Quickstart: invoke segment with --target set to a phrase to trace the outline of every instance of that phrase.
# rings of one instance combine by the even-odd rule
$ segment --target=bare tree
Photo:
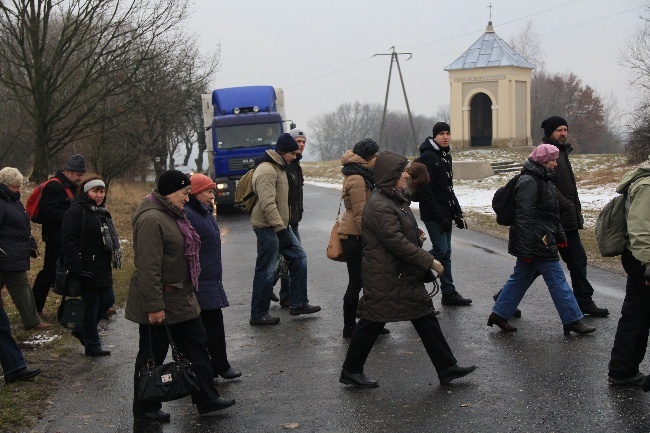
[[[156,40],[182,22],[187,13],[187,0],[10,0],[0,2],[0,82],[9,89],[31,121],[35,148],[33,180],[44,179],[50,170],[50,158],[64,149],[71,143],[84,137],[97,125],[105,120],[95,109],[102,100],[125,93],[137,85],[141,65],[149,59]]]
[[[450,123],[450,103],[446,103],[439,106],[434,116],[435,122],[440,122],[440,121],[444,122],[448,124]]]
[[[518,53],[536,66],[537,71],[543,71],[545,68],[545,54],[539,41],[539,34],[534,30],[532,21],[528,21],[520,32],[508,39],[509,45]]]

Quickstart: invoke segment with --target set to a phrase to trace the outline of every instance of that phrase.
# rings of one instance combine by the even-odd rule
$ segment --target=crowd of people
[[[359,141],[341,157],[343,181],[341,203],[344,210],[338,233],[346,258],[348,283],[343,295],[342,336],[350,341],[339,379],[340,383],[369,389],[380,385],[365,375],[363,367],[379,335],[388,334],[387,322],[412,321],[442,385],[465,376],[478,367],[459,365],[443,333],[425,283],[440,280],[442,306],[463,307],[473,302],[456,291],[452,274],[452,228],[468,228],[454,191],[450,125],[439,121],[419,148],[420,154],[415,160],[381,149],[370,137]],[[221,235],[214,214],[215,181],[204,175],[168,170],[159,177],[155,188],[142,200],[132,218],[135,269],[130,280],[124,316],[138,325],[139,343],[134,366],[133,419],[151,422],[169,422],[170,416],[158,401],[143,401],[138,392],[142,368],[152,358],[157,366],[163,363],[170,345],[167,328],[181,353],[192,362],[199,389],[190,395],[199,414],[207,414],[233,406],[236,400],[222,396],[215,386],[215,378],[236,379],[243,374],[228,362],[223,309],[229,306],[222,276]],[[69,270],[68,284],[76,286],[86,306],[87,319],[71,333],[84,346],[85,356],[109,356],[111,351],[103,349],[97,328],[99,320],[109,314],[114,301],[112,270],[121,267],[121,248],[115,225],[106,206],[106,185],[99,176],[87,176],[84,157],[77,154],[43,186],[39,204],[45,248],[44,265],[30,290],[27,275],[31,258],[39,254],[20,195],[23,176],[15,167],[0,169],[0,285],[6,286],[26,329],[46,330],[53,326],[43,321],[43,306],[56,277],[57,260],[66,264]],[[518,330],[510,321],[521,314],[517,307],[536,278],[542,274],[566,333],[589,334],[596,330],[583,321],[584,316],[607,317],[609,311],[596,305],[587,275],[587,257],[578,234],[584,223],[570,159],[571,145],[566,142],[568,123],[555,115],[542,123],[544,137],[525,162],[515,188],[515,222],[510,226],[508,252],[517,258],[513,273],[496,296],[486,324],[510,333]],[[252,290],[249,325],[277,325],[281,319],[269,314],[271,302],[277,302],[293,316],[318,313],[322,308],[309,302],[307,290],[307,257],[297,230],[303,215],[303,176],[300,160],[308,137],[297,127],[279,137],[275,146],[256,161],[252,184],[257,200],[249,218],[258,242]],[[650,327],[650,222],[650,162],[624,177],[618,190],[628,192],[627,216],[628,240],[622,261],[627,277],[626,296],[609,363],[609,380],[612,385],[636,385],[650,391],[650,380],[638,370],[647,346]],[[13,337],[6,312],[0,302],[0,358],[6,384],[35,377],[41,370],[28,368]],[[419,200],[420,216],[433,248],[424,250],[425,238],[409,205]],[[285,262],[289,272],[282,276],[279,297],[272,292],[278,279],[278,265]],[[571,281],[570,286],[559,261],[566,261]]]

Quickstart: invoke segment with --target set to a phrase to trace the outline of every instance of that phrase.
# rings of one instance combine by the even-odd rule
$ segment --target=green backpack
[[[258,200],[257,196],[253,189],[253,175],[256,168],[252,168],[242,176],[242,178],[238,181],[235,192],[235,206],[239,208],[243,211],[249,214],[251,213]]]

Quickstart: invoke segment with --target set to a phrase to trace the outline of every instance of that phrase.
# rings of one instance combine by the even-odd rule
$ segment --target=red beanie
[[[201,174],[193,174],[190,178],[191,185],[191,189],[190,193],[193,195],[197,195],[207,190],[216,188],[216,184],[212,179],[205,175]]]

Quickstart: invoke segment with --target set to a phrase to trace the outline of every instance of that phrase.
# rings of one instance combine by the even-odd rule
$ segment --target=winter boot
[[[344,315],[344,319],[343,338],[351,338],[353,332],[356,325],[356,314],[358,303],[358,299],[350,298],[344,298],[343,311]]]

